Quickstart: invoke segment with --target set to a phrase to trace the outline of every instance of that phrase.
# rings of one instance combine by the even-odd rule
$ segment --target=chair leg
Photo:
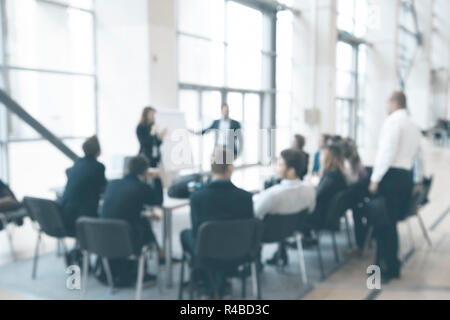
[[[144,274],[144,258],[146,254],[146,250],[144,249],[143,249],[138,261],[138,273],[136,287],[136,300],[141,300],[142,294],[142,290]]]
[[[159,250],[157,245],[155,243],[154,247],[155,257],[156,257],[157,269],[158,274],[157,275],[158,289],[160,294],[164,293],[163,292],[163,283],[161,273],[162,275],[161,268],[159,257]]]
[[[86,298],[87,288],[89,268],[89,253],[86,251],[84,251],[83,254],[83,268],[82,293],[82,299],[85,300]]]
[[[413,251],[415,248],[415,244],[414,237],[411,224],[411,220],[409,218],[406,223],[407,223],[409,236],[410,238],[411,245],[411,249],[409,250]]]
[[[189,287],[189,299],[192,300],[194,299],[195,283],[194,272],[194,268],[191,268],[190,272]]]
[[[336,263],[339,263],[340,261],[338,248],[336,238],[336,236],[334,232],[331,233],[331,234],[333,246],[333,249]]]
[[[102,262],[106,275],[108,284],[110,287],[110,293],[113,294],[114,294],[114,285],[113,278],[109,263],[107,259],[106,258],[102,258]]]
[[[212,286],[213,292],[213,294],[212,299],[215,300],[219,299],[219,293],[217,287],[217,286],[213,272],[210,270],[207,271],[207,272],[209,279],[210,282]]]
[[[257,300],[261,300],[261,290],[259,281],[259,277],[257,269],[256,262],[252,262],[251,264],[252,280],[253,278],[252,284],[253,282],[253,293]]]
[[[179,291],[178,296],[178,300],[182,300],[183,298],[183,294],[184,278],[185,266],[186,260],[184,252],[183,254],[181,264],[180,278]]]
[[[242,274],[241,278],[242,288],[242,299],[246,299],[246,278],[245,274]]]
[[[12,233],[9,229],[8,226],[8,222],[6,217],[4,214],[0,214],[0,221],[3,225],[3,227],[7,235],[10,248],[11,256],[12,254],[13,261],[16,261],[17,259],[15,251],[13,245],[13,240]]]
[[[318,232],[317,237],[317,249],[318,257],[319,267],[321,275],[321,280],[325,279],[325,274],[323,260],[321,250],[320,239],[320,235]]]
[[[308,281],[307,276],[305,264],[304,254],[302,244],[302,236],[300,233],[296,233],[296,239],[298,252],[299,258],[300,271],[302,282],[302,283],[306,285]]]
[[[417,213],[417,217],[421,228],[423,232],[423,234],[430,248],[431,246],[432,248],[432,242],[427,229],[423,220],[422,215],[421,217],[420,213]]]
[[[32,275],[32,279],[35,279],[36,277],[37,268],[39,252],[39,248],[41,240],[41,231],[39,231],[38,236],[38,238],[36,243],[35,252],[33,260]]]
[[[361,256],[364,256],[367,250],[368,249],[371,242],[373,233],[374,231],[374,227],[370,226],[372,227],[369,227],[366,238],[364,242],[363,248],[362,249]]]
[[[346,230],[348,245],[349,249],[352,249],[353,247],[352,239],[351,234],[351,230],[350,225],[348,220],[347,211],[344,216],[345,226],[346,224]]]

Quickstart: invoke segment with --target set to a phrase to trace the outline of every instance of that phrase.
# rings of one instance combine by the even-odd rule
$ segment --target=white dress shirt
[[[229,133],[229,132],[231,124],[230,118],[226,120],[222,118],[220,121],[219,126],[219,130],[218,135],[219,133],[217,144],[223,146],[228,146],[229,144],[228,138],[230,134]]]
[[[316,196],[314,187],[308,183],[303,182],[299,179],[294,180],[282,180],[280,184],[274,186],[264,191],[260,194],[255,196],[254,203],[255,216],[262,219],[266,214],[292,214],[299,213],[307,209],[308,209],[311,214],[315,208],[315,198]]]
[[[392,113],[385,121],[382,128],[379,142],[377,155],[371,179],[372,182],[379,183],[390,168],[395,168],[400,169],[411,170],[414,165],[415,173],[414,178],[416,182],[419,182],[423,173],[423,162],[421,148],[421,133],[418,127],[412,122],[407,113],[406,109],[401,109]]]

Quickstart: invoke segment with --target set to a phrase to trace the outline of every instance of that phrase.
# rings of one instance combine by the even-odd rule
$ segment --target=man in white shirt
[[[397,222],[402,219],[405,212],[412,193],[414,180],[420,183],[423,172],[423,163],[421,151],[421,132],[408,116],[406,96],[401,92],[394,92],[388,102],[388,116],[383,125],[381,132],[377,155],[371,178],[369,190],[372,194],[383,197],[386,204],[386,215],[380,214],[380,221],[375,234],[377,242],[376,264],[381,267],[383,280],[387,281],[391,279],[400,277],[400,262],[398,258],[398,241]],[[415,178],[412,173],[413,166],[415,166]]]
[[[281,215],[296,214],[306,211],[312,213],[315,208],[316,197],[314,187],[308,183],[301,181],[299,177],[305,169],[306,163],[306,156],[299,151],[292,149],[287,149],[282,152],[277,167],[277,176],[282,182],[264,191],[255,197],[254,204],[255,216],[262,219],[269,214],[273,215],[277,214]],[[284,245],[275,253],[275,257],[267,262],[270,264],[277,264],[278,259],[282,259],[285,265],[287,262],[287,255]]]

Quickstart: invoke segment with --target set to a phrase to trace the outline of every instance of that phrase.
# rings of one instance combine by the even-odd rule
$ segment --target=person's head
[[[331,138],[332,137],[328,134],[322,134],[320,138],[319,145],[319,149],[321,149],[325,147],[328,143]]]
[[[277,177],[280,179],[286,179],[291,180],[298,179],[301,175],[305,168],[306,162],[305,155],[298,150],[288,149],[281,152],[281,156],[278,161],[277,170]]]
[[[101,153],[101,149],[99,141],[97,137],[98,136],[92,136],[85,141],[82,146],[83,151],[86,157],[95,159],[99,157]]]
[[[225,104],[222,104],[221,108],[221,112],[222,116],[224,119],[228,119],[229,117],[229,108],[228,104],[224,103]]]
[[[294,140],[293,143],[292,148],[298,150],[303,150],[304,147],[306,142],[305,137],[299,134],[297,134],[294,136]]]
[[[142,125],[154,124],[155,118],[156,109],[150,106],[148,106],[143,109],[140,121],[139,123]]]
[[[214,179],[231,179],[232,174],[234,170],[233,162],[234,160],[234,154],[233,150],[229,150],[222,148],[216,148],[213,153],[211,159],[211,169]]]
[[[321,152],[321,162],[322,174],[331,171],[340,170],[344,174],[344,159],[342,149],[340,146],[331,144],[324,147],[323,152]]]
[[[149,167],[149,162],[147,158],[144,156],[140,155],[130,159],[128,165],[128,174],[134,176],[135,176],[141,179],[145,179],[147,171]]]
[[[388,101],[388,105],[387,110],[389,115],[398,110],[407,108],[407,100],[406,96],[403,92],[399,91],[394,91]]]

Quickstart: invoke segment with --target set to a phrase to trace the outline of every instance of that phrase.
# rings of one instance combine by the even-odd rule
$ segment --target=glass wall
[[[339,38],[337,43],[336,58],[336,133],[345,137],[352,137],[361,146],[364,140],[364,116],[366,73],[365,69],[366,65],[367,47],[364,43],[363,38],[367,31],[368,4],[366,0],[338,0],[338,17],[337,21],[339,32]]]
[[[280,115],[280,122],[275,122],[275,104],[279,102],[276,93],[277,86],[282,84],[287,98],[280,98],[285,111],[290,107],[290,85],[289,74],[290,50],[285,43],[282,51],[287,54],[278,56],[276,50],[280,44],[274,40],[277,26],[277,11],[255,6],[255,1],[209,0],[178,0],[178,52],[179,108],[186,113],[188,128],[196,131],[210,126],[213,120],[220,118],[220,107],[225,101],[230,107],[230,117],[241,122],[244,132],[244,151],[236,165],[250,165],[260,163],[263,151],[262,144],[271,144],[270,136],[260,134],[261,129],[270,129],[283,123],[283,119]],[[209,160],[214,144],[214,135],[207,135],[203,137],[192,136],[191,141],[195,163],[204,170],[209,170]],[[279,81],[275,77],[275,69],[278,65],[287,74]]]
[[[93,0],[54,0],[50,1],[36,0],[1,0],[4,20],[2,34],[2,58],[1,68],[6,90],[27,112],[80,154],[80,143],[87,137],[96,133],[96,86],[95,63],[95,16],[93,10]],[[49,189],[65,184],[65,170],[71,165],[71,161],[64,156],[26,124],[13,114],[7,114],[4,124],[7,129],[5,143],[8,153],[4,153],[9,163],[9,180],[12,187],[19,195],[38,195],[47,194]]]

